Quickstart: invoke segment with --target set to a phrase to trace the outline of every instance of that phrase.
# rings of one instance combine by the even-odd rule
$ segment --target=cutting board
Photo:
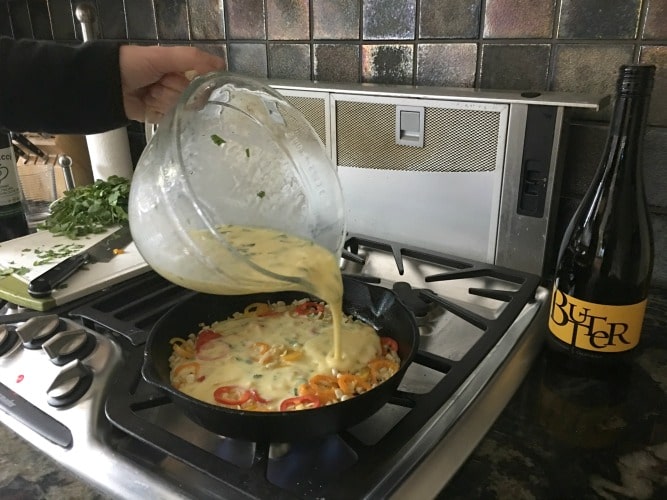
[[[23,237],[0,243],[0,268],[2,274],[11,273],[0,277],[0,298],[18,305],[41,311],[46,311],[56,306],[64,304],[106,287],[123,281],[148,271],[149,267],[139,253],[133,242],[121,253],[105,263],[102,262],[87,264],[71,276],[47,298],[35,299],[28,294],[28,283],[66,258],[67,255],[45,264],[39,264],[40,257],[35,250],[47,251],[65,246],[82,245],[82,247],[72,251],[72,255],[85,250],[105,237],[117,228],[112,228],[105,232],[73,240],[65,236],[56,236],[48,231],[40,231]],[[24,273],[17,272],[22,268]]]

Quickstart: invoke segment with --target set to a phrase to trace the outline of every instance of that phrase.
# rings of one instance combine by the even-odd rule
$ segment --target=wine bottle
[[[11,140],[7,132],[0,129],[0,241],[5,241],[28,234],[29,230],[21,197],[17,167]]]
[[[548,345],[572,359],[599,364],[628,357],[638,344],[645,312],[653,263],[653,239],[645,193],[642,166],[642,151],[655,65],[627,65],[620,67],[612,116],[603,155],[592,181],[566,231],[560,248],[554,280],[549,318]]]

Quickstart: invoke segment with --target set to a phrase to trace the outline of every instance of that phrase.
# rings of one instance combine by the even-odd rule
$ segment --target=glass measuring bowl
[[[311,241],[329,250],[336,258],[340,257],[345,235],[345,223],[342,193],[336,170],[318,136],[302,114],[277,92],[260,82],[227,72],[217,72],[195,78],[183,94],[173,111],[163,119],[140,158],[132,179],[129,204],[130,227],[136,246],[148,264],[157,272],[174,283],[202,292],[238,294],[299,288],[301,276],[280,274],[264,267],[233,244],[220,228],[231,225],[271,229]]]

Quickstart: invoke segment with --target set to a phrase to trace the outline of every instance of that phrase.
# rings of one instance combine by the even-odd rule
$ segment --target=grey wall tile
[[[105,39],[127,39],[127,34],[125,8],[123,0],[97,0],[97,8],[98,20],[100,32],[100,36]]]
[[[479,34],[481,7],[481,0],[421,0],[419,18],[419,39],[444,38],[461,38],[466,39],[477,38]]]
[[[416,0],[363,0],[363,40],[411,40],[415,38],[416,20]]]
[[[577,39],[631,39],[635,37],[637,32],[641,4],[641,0],[562,0],[558,33],[558,38]]]
[[[53,36],[54,40],[59,41],[70,41],[76,39],[76,32],[74,26],[75,19],[72,10],[72,6],[70,0],[49,0],[49,7]]]
[[[161,40],[190,40],[188,20],[187,2],[175,2],[172,0],[154,0],[158,37]]]
[[[225,39],[224,12],[223,2],[220,0],[189,0],[188,3],[190,26],[190,31],[192,39]]]
[[[287,79],[310,80],[311,76],[310,65],[310,44],[298,44],[284,43],[282,44],[269,44],[268,51],[269,70],[268,74],[270,78]]]
[[[602,95],[613,95],[615,83],[620,65],[632,63],[634,48],[631,44],[608,45],[588,44],[558,44],[554,59],[554,70],[549,90],[584,93]],[[604,120],[609,118],[610,114],[608,107],[597,112],[583,110],[575,112],[578,117],[584,119]]]
[[[656,66],[656,70],[654,82],[654,86],[651,98],[651,106],[648,119],[649,124],[667,127],[667,46],[664,45],[660,46],[645,46],[641,47],[640,63],[645,64],[652,64]]]
[[[156,17],[154,7],[152,0],[133,0],[131,1],[126,1],[125,5],[127,17],[127,27],[128,37],[132,40],[153,40],[157,39],[157,34]]]
[[[226,61],[228,60],[227,49],[226,44],[222,42],[218,43],[193,43],[192,45],[211,53],[217,55],[221,57]]]
[[[651,215],[651,221],[654,239],[654,264],[651,282],[653,286],[667,286],[667,252],[663,251],[667,248],[667,215],[655,213]]]
[[[28,3],[28,7],[33,31],[34,38],[45,40],[53,39],[53,33],[52,33],[50,17],[47,0],[33,0]]]
[[[555,0],[486,0],[483,34],[485,38],[548,38],[552,37],[555,7]]]
[[[477,54],[477,45],[473,43],[455,43],[450,44],[419,44],[417,58],[417,71],[416,84],[423,85],[458,87],[474,87],[475,81]]]
[[[267,0],[267,26],[268,38],[271,40],[308,40],[310,37],[310,20],[309,0]]]
[[[667,215],[667,175],[665,175],[665,169],[667,165],[667,128],[655,127],[649,126],[647,129],[643,153],[643,165],[646,188],[647,201],[651,207],[658,207],[661,211]]]
[[[337,82],[350,82],[357,83],[360,79],[359,67],[360,63],[360,51],[358,45],[326,44],[316,44],[314,47],[314,65],[313,67],[314,79],[318,81]]]
[[[228,70],[253,77],[266,78],[268,73],[266,46],[264,44],[250,43],[230,43],[228,46]]]
[[[360,0],[340,0],[336,1],[326,0],[313,0],[312,14],[313,22],[313,38],[325,40],[330,39],[358,39],[360,26]]]
[[[509,45],[487,45],[482,46],[482,58],[480,80],[480,87],[487,89],[539,90],[546,90],[548,86],[548,75],[550,51],[550,44],[521,45],[517,44]]]
[[[225,14],[227,17],[227,34],[229,39],[249,39],[262,40],[266,39],[266,16],[263,0],[225,0]]]
[[[9,6],[7,2],[2,2],[4,3],[0,3],[0,36],[7,36],[12,37],[13,35],[9,9]]]
[[[413,79],[413,45],[391,44],[385,45],[366,45],[362,46],[361,52],[362,82],[394,84],[411,84]]]
[[[8,4],[12,26],[13,34],[16,39],[25,38],[33,38],[33,33],[27,3],[25,0],[9,2]]]
[[[667,0],[647,0],[647,13],[645,19],[643,31],[643,38],[648,40],[667,39]]]

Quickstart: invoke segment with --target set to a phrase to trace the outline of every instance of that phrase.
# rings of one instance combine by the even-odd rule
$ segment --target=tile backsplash
[[[96,29],[98,37],[130,43],[191,44],[226,57],[229,69],[250,76],[336,82],[365,82],[492,89],[580,92],[612,95],[619,64],[650,63],[657,67],[644,159],[648,201],[651,208],[656,248],[654,282],[667,285],[667,49],[667,0],[180,0],[90,0],[98,14]],[[601,154],[611,110],[574,113],[570,126],[558,225],[561,232],[587,186]],[[0,35],[77,43],[83,38],[74,13],[78,0],[12,0],[0,2]]]

